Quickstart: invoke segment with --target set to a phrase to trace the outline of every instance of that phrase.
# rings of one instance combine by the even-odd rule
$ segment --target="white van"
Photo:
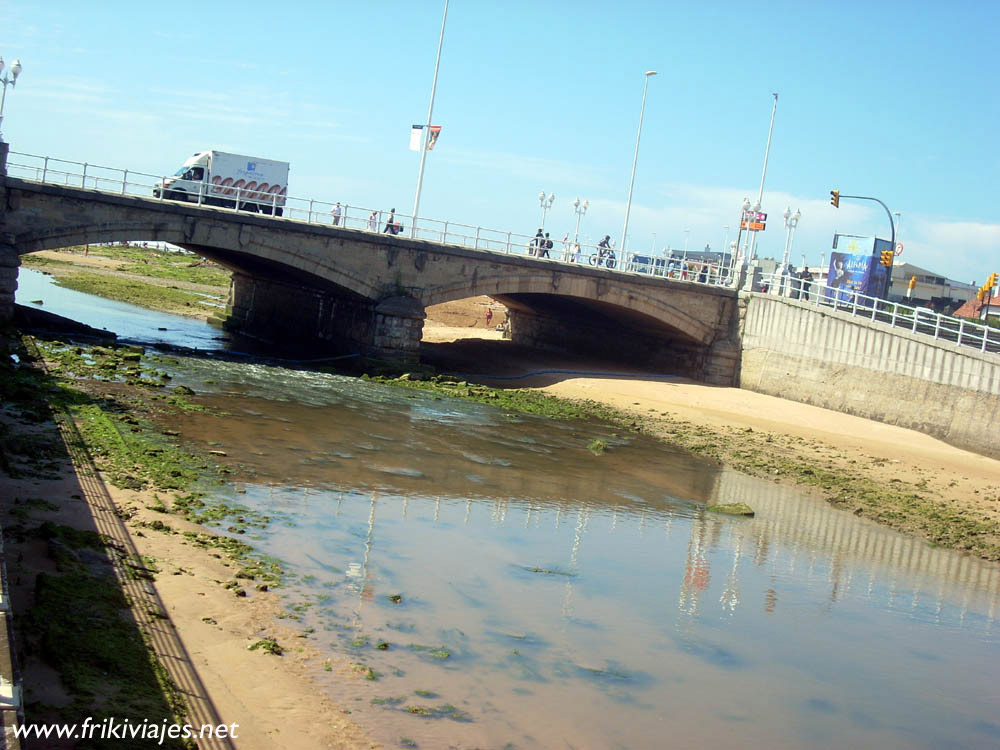
[[[265,213],[280,216],[286,199],[289,163],[211,150],[194,153],[177,171],[174,176],[160,181],[153,187],[153,196],[166,199],[233,208],[238,206],[240,210]]]

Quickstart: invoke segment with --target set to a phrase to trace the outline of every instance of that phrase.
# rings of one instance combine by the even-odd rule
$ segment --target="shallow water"
[[[230,414],[223,418],[195,414],[174,425],[188,440],[225,451],[232,466],[243,470],[238,501],[277,520],[251,542],[287,563],[297,578],[288,588],[293,614],[310,633],[310,644],[360,664],[355,680],[321,672],[329,689],[382,742],[396,747],[404,737],[423,747],[614,748],[744,746],[797,747],[987,747],[1000,742],[995,679],[1000,661],[996,631],[1000,569],[894,534],[785,487],[740,476],[638,436],[620,435],[601,425],[516,417],[482,406],[326,375],[271,368],[187,363],[178,377],[201,394],[198,401]],[[758,513],[752,520],[708,513],[705,503],[747,501]],[[608,453],[595,457],[586,447],[594,437],[609,440]]]
[[[348,676],[316,669],[327,690],[386,747],[462,748],[857,747],[895,748],[990,747],[1000,746],[998,618],[1000,567],[934,548],[855,518],[797,490],[740,476],[661,445],[593,423],[559,423],[341,377],[265,366],[182,358],[172,381],[194,387],[198,400],[229,415],[188,414],[173,425],[193,444],[224,451],[238,478],[236,493],[217,495],[273,517],[269,528],[247,535],[261,550],[284,560],[293,577],[286,589],[290,613],[309,634],[308,644],[360,666]],[[758,512],[752,520],[708,513],[706,503],[746,501]],[[107,302],[88,297],[89,325],[114,327]],[[595,437],[608,440],[608,453],[595,457],[586,447]]]
[[[98,329],[114,332],[122,339],[154,343],[168,343],[176,346],[210,350],[224,348],[227,337],[220,329],[214,328],[199,320],[149,310],[130,304],[103,299],[92,295],[57,286],[51,276],[22,267],[18,273],[18,287],[15,297],[17,303],[63,316]]]

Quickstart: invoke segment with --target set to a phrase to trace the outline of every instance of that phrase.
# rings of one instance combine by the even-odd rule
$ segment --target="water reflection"
[[[303,626],[315,628],[315,645],[347,655],[378,679],[350,684],[330,678],[326,688],[350,704],[355,716],[389,746],[406,736],[426,747],[646,747],[671,746],[884,747],[986,746],[1000,738],[995,709],[997,568],[884,530],[789,488],[741,476],[639,437],[617,434],[601,425],[555,423],[358,381],[273,369],[228,373],[193,362],[176,376],[195,388],[203,402],[231,414],[223,419],[195,413],[174,426],[190,440],[221,446],[241,475],[247,505],[284,519],[254,541],[288,563],[300,577],[289,589]],[[747,501],[758,513],[752,520],[707,513],[708,502]],[[585,447],[595,436],[610,440],[611,450],[596,458]],[[269,380],[279,401],[265,397]]]

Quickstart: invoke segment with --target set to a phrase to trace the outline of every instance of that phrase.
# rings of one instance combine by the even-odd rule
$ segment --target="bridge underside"
[[[305,276],[262,274],[243,269],[234,271],[225,327],[230,330],[284,346],[308,350],[318,357],[354,353],[413,364],[419,360],[425,310],[415,298],[401,293],[375,302],[334,286],[307,282]],[[645,314],[599,301],[549,294],[509,294],[492,296],[508,308],[512,342],[531,349],[588,356],[635,370],[667,372],[696,378],[704,376],[714,356],[711,348]]]
[[[660,371],[694,377],[703,370],[708,348],[687,336],[644,314],[600,301],[553,295],[533,294],[496,295],[496,298],[509,309],[511,337],[515,343],[542,350],[582,354],[620,363],[623,367]]]

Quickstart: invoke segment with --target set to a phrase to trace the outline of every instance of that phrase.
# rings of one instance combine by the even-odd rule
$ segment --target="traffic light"
[[[839,208],[840,192],[839,190],[830,190],[831,198],[831,205]]]
[[[908,287],[911,291],[914,288],[917,282],[917,278],[916,276],[912,276],[909,282]]]
[[[893,251],[889,250],[885,250],[880,252],[880,263],[885,266],[891,266],[893,258]]]
[[[994,272],[989,275],[984,286],[984,289],[989,290],[996,286],[1000,278],[1000,274]]]

